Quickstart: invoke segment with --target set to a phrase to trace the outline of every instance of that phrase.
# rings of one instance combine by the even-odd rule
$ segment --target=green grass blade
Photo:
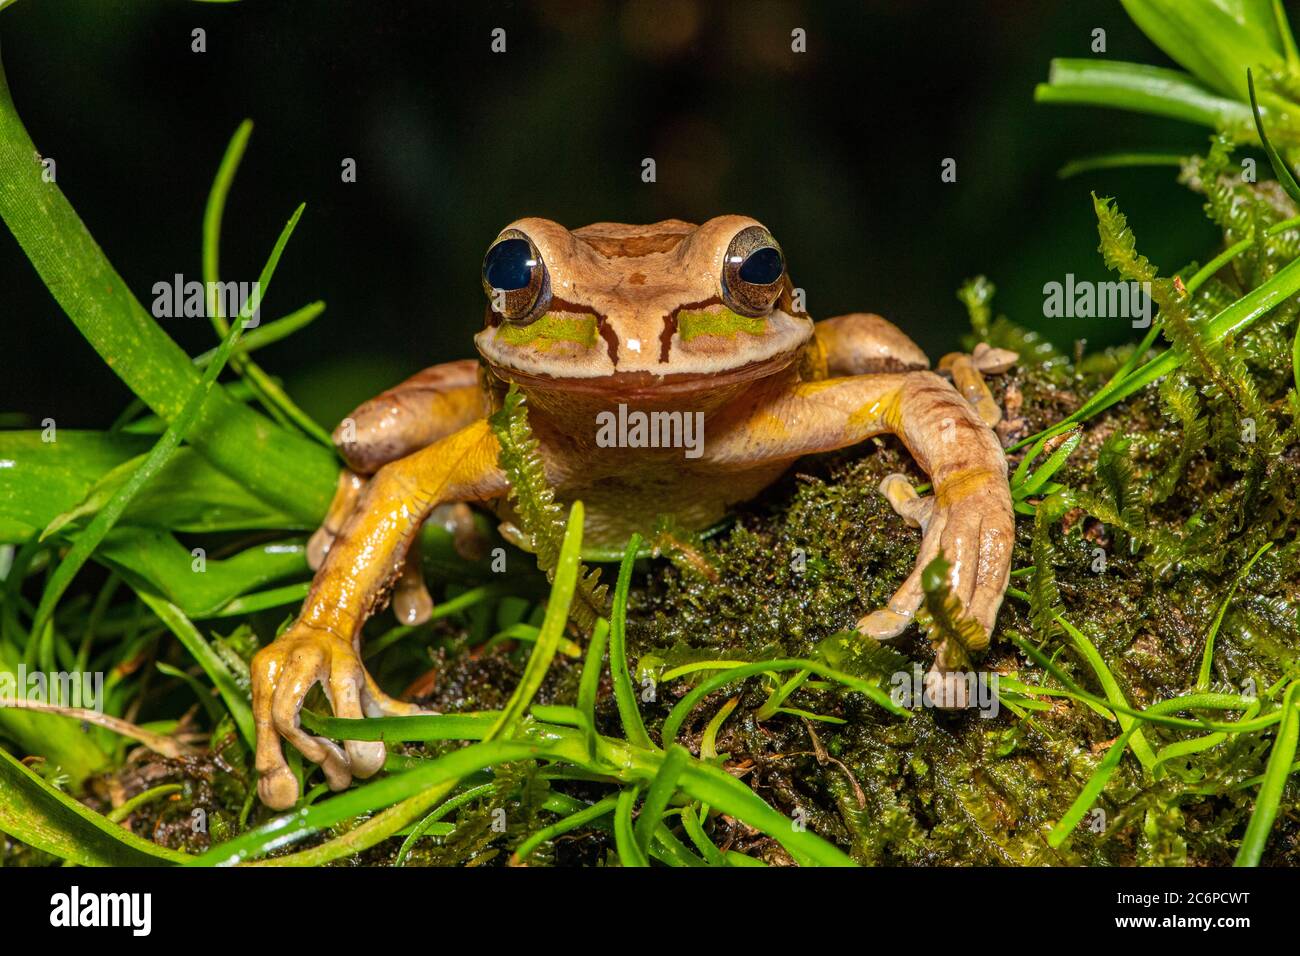
[[[611,795],[569,815],[554,823],[532,834],[518,846],[512,857],[512,863],[526,863],[529,856],[542,844],[555,838],[592,822],[612,812],[615,808],[619,799],[617,795]]]
[[[905,718],[911,717],[909,712],[895,704],[892,699],[877,686],[862,679],[836,670],[820,662],[796,659],[777,659],[757,662],[726,670],[703,681],[682,698],[671,710],[663,725],[662,739],[668,743],[676,740],[682,724],[697,703],[710,693],[736,681],[762,673],[806,670],[814,674],[834,680],[853,690],[860,692],[894,715]]]
[[[167,626],[201,667],[217,689],[247,745],[251,747],[255,744],[255,728],[248,695],[241,689],[225,663],[184,613],[173,604],[143,591],[137,591],[138,596]]]
[[[571,508],[552,589],[539,635],[520,681],[489,734],[488,740],[512,734],[533,700],[557,651],[564,632],[577,583],[584,515],[582,502],[574,502]]]
[[[0,69],[0,215],[45,284],[85,338],[125,382],[156,413],[170,421],[176,417],[201,375],[190,359],[147,312],[113,268],[57,185],[43,180],[37,150],[23,126]],[[221,387],[214,387],[186,438],[216,466],[245,484],[257,495],[309,523],[319,523],[333,494],[337,473],[335,456],[314,441],[277,427],[262,416],[231,399]]]
[[[1165,153],[1121,152],[1080,158],[1069,162],[1058,170],[1057,177],[1061,179],[1068,179],[1083,173],[1104,169],[1165,166],[1179,167],[1186,158],[1185,154]]]
[[[1213,658],[1213,654],[1216,637],[1228,608],[1243,580],[1260,557],[1271,548],[1273,542],[1266,542],[1253,555],[1234,578],[1226,595],[1207,634],[1206,640],[1196,686],[1197,691],[1204,691],[1209,687]]]
[[[598,618],[593,629],[580,679],[577,701],[577,707],[584,715],[588,729],[589,749],[594,751],[596,741],[595,720],[595,711],[597,694],[609,630],[608,621],[604,618]]]
[[[678,784],[681,774],[690,758],[689,752],[678,744],[672,744],[667,749],[659,770],[646,793],[641,812],[635,828],[636,840],[643,853],[648,853],[652,840]]]
[[[801,863],[825,866],[855,866],[854,861],[846,854],[814,833],[800,828],[795,821],[772,808],[747,786],[720,768],[694,761],[683,770],[679,786],[692,797],[770,835],[779,842]]]
[[[655,746],[651,740],[642,720],[634,687],[632,683],[627,660],[626,633],[627,604],[632,570],[640,543],[640,535],[633,534],[628,542],[620,568],[614,594],[611,613],[609,651],[611,673],[617,706],[627,739],[635,746],[651,749]]]
[[[325,311],[324,302],[316,301],[303,306],[280,318],[247,330],[235,346],[235,355],[248,354],[283,340],[311,323]],[[195,357],[193,361],[199,367],[205,366],[216,353],[215,347]]]
[[[622,866],[630,868],[642,868],[650,865],[645,852],[636,838],[632,820],[633,811],[639,791],[634,785],[623,789],[617,797],[614,813],[614,833],[616,849]]]
[[[1282,715],[1253,811],[1235,861],[1235,866],[1258,866],[1260,862],[1275,821],[1300,738],[1300,714],[1297,710],[1297,702],[1300,697],[1300,681],[1291,683],[1285,694],[1282,705]]]
[[[1279,154],[1268,138],[1258,103],[1252,71],[1248,68],[1246,71],[1249,96],[1254,124],[1261,143],[1280,185],[1289,197],[1296,203],[1300,203],[1300,188],[1289,166]]]
[[[1051,63],[1048,83],[1035,87],[1034,100],[1041,103],[1073,104],[1109,107],[1178,119],[1213,128],[1247,129],[1250,123],[1250,110],[1244,103],[1218,95],[1184,72],[1131,63],[1103,61],[1092,59],[1054,59]]]
[[[227,197],[252,130],[252,122],[246,119],[237,129],[228,145],[209,193],[203,224],[202,261],[208,314],[219,338],[225,338],[227,325],[217,291],[219,280],[219,248],[221,227]],[[333,448],[330,436],[292,401],[279,385],[246,354],[236,354],[231,364],[249,383],[265,408],[278,420],[289,422],[328,448]]]

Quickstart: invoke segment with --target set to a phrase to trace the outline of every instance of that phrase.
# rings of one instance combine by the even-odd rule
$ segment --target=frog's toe
[[[428,520],[439,524],[452,535],[453,548],[460,557],[467,561],[474,562],[480,561],[487,555],[490,541],[479,529],[472,509],[465,502],[452,502],[436,507]]]
[[[939,708],[955,710],[970,707],[971,703],[966,675],[959,672],[942,670],[936,663],[927,673],[924,680],[927,699]]]
[[[899,514],[909,526],[925,529],[933,510],[934,500],[932,496],[920,497],[904,474],[892,473],[882,480],[878,489],[887,499],[897,514]]]
[[[982,516],[978,546],[978,563],[974,576],[974,588],[968,604],[970,614],[983,628],[985,633],[991,635],[1009,582],[1014,541],[1014,522],[1009,510],[991,509]]]
[[[333,711],[337,717],[348,719],[362,719],[366,716],[362,704],[362,688],[367,684],[364,669],[359,664],[335,669],[325,686]],[[368,741],[344,740],[344,747],[352,774],[361,778],[369,778],[382,768],[387,754],[383,741]]]
[[[417,569],[413,576],[404,572],[395,587],[392,598],[392,604],[395,616],[404,625],[413,626],[425,623],[431,618],[434,607],[433,600]]]
[[[429,715],[437,712],[423,708],[416,704],[399,700],[384,693],[369,674],[365,672],[365,693],[363,698],[366,715],[373,717]]]
[[[329,530],[328,526],[322,525],[309,538],[306,551],[306,557],[310,568],[314,571],[319,570],[335,539],[335,533]]]
[[[886,607],[877,610],[859,620],[856,626],[858,631],[879,641],[887,641],[897,637],[912,623],[915,616],[898,612]]]
[[[901,475],[885,479],[881,488],[899,513],[907,517],[903,509],[911,510],[913,518],[924,530],[916,564],[913,570],[884,607],[860,619],[856,626],[860,632],[877,640],[886,641],[901,635],[913,621],[924,597],[921,580],[923,570],[939,553],[944,529],[947,523],[947,512],[935,508],[932,497],[920,498]]]
[[[993,347],[981,342],[976,345],[971,355],[972,361],[980,372],[987,374],[1000,374],[1010,370],[1015,365],[1019,358],[1019,354],[1011,350]]]
[[[431,618],[434,606],[433,600],[424,582],[421,554],[417,539],[412,544],[404,560],[400,574],[394,586],[391,602],[394,613],[401,624],[409,626],[423,624]]]
[[[983,378],[983,369],[972,356],[961,353],[949,353],[940,360],[939,369],[949,373],[957,390],[966,398],[984,423],[990,427],[996,426],[1002,417],[1002,412]],[[997,363],[990,361],[989,368],[997,367]]]

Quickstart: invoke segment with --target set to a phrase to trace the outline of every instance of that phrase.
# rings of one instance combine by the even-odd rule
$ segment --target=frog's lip
[[[704,391],[716,391],[730,386],[741,385],[773,375],[792,365],[799,354],[795,349],[722,372],[702,373],[677,373],[661,375],[646,371],[628,371],[593,377],[558,377],[522,371],[488,361],[488,366],[497,377],[507,383],[514,382],[525,388],[555,389],[566,392],[593,395],[614,395],[631,401],[688,395]]]

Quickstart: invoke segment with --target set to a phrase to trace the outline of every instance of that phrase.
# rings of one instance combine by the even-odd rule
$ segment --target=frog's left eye
[[[533,242],[523,232],[511,229],[502,233],[485,254],[482,271],[483,284],[493,310],[512,322],[524,323],[531,322],[544,311],[549,294],[549,279],[545,265]]]
[[[764,315],[770,311],[780,293],[785,273],[784,257],[779,246],[769,232],[761,226],[749,226],[742,230],[732,239],[723,262],[722,279],[722,295],[727,306],[738,313],[749,316]]]

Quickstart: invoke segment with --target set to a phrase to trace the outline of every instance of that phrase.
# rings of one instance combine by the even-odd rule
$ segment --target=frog
[[[991,634],[1009,581],[1015,522],[1004,451],[992,429],[998,411],[981,376],[1009,369],[1016,355],[985,346],[969,356],[954,352],[934,371],[925,353],[899,328],[875,313],[851,313],[814,322],[788,272],[784,250],[764,224],[744,215],[720,215],[697,225],[674,219],[643,225],[598,222],[574,230],[540,216],[513,221],[490,242],[479,273],[487,301],[483,326],[474,338],[479,357],[429,367],[359,407],[333,433],[344,467],[325,520],[306,548],[316,573],[297,617],[250,662],[259,793],[267,807],[286,810],[299,800],[299,785],[284,756],[283,741],[321,767],[329,787],[338,791],[381,770],[387,756],[382,741],[333,740],[307,733],[299,720],[305,697],[319,683],[335,716],[352,719],[425,713],[418,704],[388,695],[362,664],[361,625],[389,603],[408,624],[428,618],[432,608],[413,543],[424,521],[441,521],[453,532],[459,550],[474,550],[473,509],[487,508],[509,525],[508,481],[489,419],[511,387],[522,390],[547,481],[561,504],[584,503],[584,543],[616,550],[667,515],[685,532],[709,528],[774,484],[803,456],[845,449],[882,434],[896,435],[932,484],[923,497],[901,473],[888,476],[879,488],[902,519],[922,532],[914,568],[883,606],[868,610],[852,627],[875,641],[894,640],[913,624],[923,601],[922,572],[940,554],[948,561],[950,590],[963,614]],[[611,414],[659,427],[664,441],[611,440]],[[700,439],[687,448],[679,422],[698,424]],[[945,678],[941,653],[928,677]]]

